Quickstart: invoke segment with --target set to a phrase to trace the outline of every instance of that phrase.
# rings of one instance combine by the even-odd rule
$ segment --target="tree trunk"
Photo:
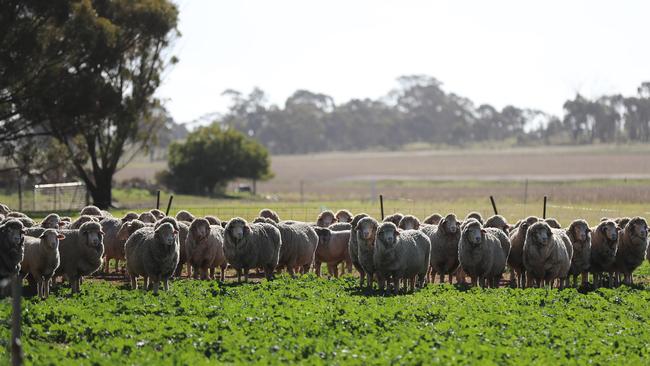
[[[95,172],[95,187],[88,186],[94,205],[101,209],[108,209],[112,204],[112,175],[105,172]]]

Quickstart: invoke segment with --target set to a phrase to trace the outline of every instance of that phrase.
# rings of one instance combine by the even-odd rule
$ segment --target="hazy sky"
[[[641,81],[650,80],[650,55],[648,21],[650,1],[519,1],[452,0],[448,1],[309,0],[293,1],[177,0],[180,10],[180,30],[182,35],[173,48],[180,62],[169,71],[158,93],[177,122],[188,122],[210,112],[225,112],[229,101],[220,95],[226,89],[231,88],[247,93],[256,85],[269,95],[270,102],[280,104],[298,88],[331,95],[338,104],[353,98],[379,98],[396,86],[396,77],[408,74],[428,74],[443,82],[443,89],[471,98],[476,104],[489,103],[499,108],[508,104],[545,110],[560,115],[564,101],[579,92],[589,97],[610,93],[633,94]]]

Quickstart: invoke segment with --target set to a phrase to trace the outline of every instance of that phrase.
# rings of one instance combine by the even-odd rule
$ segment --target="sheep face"
[[[631,226],[632,235],[642,239],[647,239],[648,235],[648,227],[647,223],[644,219],[640,218],[634,218],[626,225]]]
[[[352,220],[352,216],[350,212],[346,210],[339,210],[336,214],[335,216],[337,221],[339,222],[346,223],[351,221]]]
[[[276,212],[270,209],[262,209],[257,216],[270,219],[277,223],[281,220],[280,219]]]
[[[80,233],[86,237],[86,241],[87,245],[96,248],[102,246],[102,239],[104,234],[99,225],[91,221],[91,225],[85,224],[80,228]]]
[[[134,212],[129,212],[125,214],[125,215],[121,220],[123,223],[132,221],[137,219],[138,218],[138,214]]]
[[[392,223],[388,222],[381,225],[378,230],[376,236],[377,234],[377,239],[382,241],[386,247],[390,247],[394,246],[397,241],[397,237],[400,236],[396,226]]]
[[[139,215],[138,220],[139,220],[145,223],[154,223],[156,222],[156,218],[155,217],[152,213],[148,212],[144,212]]]
[[[314,228],[318,236],[319,240],[319,245],[328,245],[329,242],[331,238],[331,233],[330,229],[317,227],[318,228]]]
[[[418,230],[420,226],[419,220],[414,216],[410,215],[405,215],[400,221],[398,227],[404,230]]]
[[[330,211],[323,211],[318,217],[317,222],[318,226],[324,227],[328,227],[329,226],[336,221],[333,213]]]
[[[58,249],[60,240],[65,239],[65,235],[58,233],[53,229],[47,229],[41,234],[39,238],[44,241],[48,249],[54,250]]]
[[[164,223],[155,230],[155,234],[158,239],[158,242],[162,243],[167,246],[174,246],[176,242],[176,236],[178,232],[172,225],[171,223]]]
[[[533,242],[539,246],[544,246],[548,245],[552,236],[551,227],[545,222],[541,221],[536,223],[531,226],[528,231],[528,236],[533,239]]]
[[[617,225],[613,222],[609,221],[599,227],[605,237],[611,242],[616,242],[618,238],[618,229]]]
[[[250,233],[251,230],[246,221],[240,218],[236,218],[231,220],[228,224],[226,228],[227,233],[233,238],[237,241],[241,240]]]
[[[580,221],[578,221],[569,229],[573,231],[572,232],[573,236],[579,241],[583,242],[587,240],[590,232],[591,232],[591,230],[588,226],[586,222]]]
[[[208,220],[201,218],[199,218],[194,220],[190,226],[189,230],[191,235],[195,242],[200,242],[206,238],[207,238],[210,232],[210,226]]]
[[[48,228],[55,229],[65,225],[65,223],[61,221],[59,216],[56,214],[49,214],[41,223],[41,227],[48,229]]]
[[[165,215],[161,210],[157,209],[153,209],[149,211],[157,220],[159,220],[165,217]]]
[[[3,233],[6,239],[6,243],[9,247],[4,249],[11,251],[21,250],[24,242],[24,238],[25,230],[23,226],[19,221],[15,220],[10,220],[0,227],[0,229]]]
[[[367,242],[369,245],[373,245],[376,233],[378,226],[377,222],[373,218],[366,217],[359,221],[357,228],[357,232],[360,238]]]
[[[441,228],[447,233],[452,235],[454,234],[459,230],[460,224],[457,220],[456,216],[453,214],[449,214],[444,218],[440,221],[439,226]]]
[[[480,222],[474,219],[470,219],[467,223],[464,228],[464,235],[469,243],[474,246],[477,246],[481,244],[483,240],[483,235],[485,234],[485,230],[481,226]]]

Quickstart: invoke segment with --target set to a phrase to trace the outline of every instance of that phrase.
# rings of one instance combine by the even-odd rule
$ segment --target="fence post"
[[[172,194],[169,199],[167,208],[165,214],[167,217],[169,214],[169,213],[172,203],[174,197]]]
[[[380,207],[381,219],[383,222],[384,218],[384,210],[383,195],[380,194],[379,196],[380,202]]]
[[[156,208],[157,209],[161,208],[160,207],[160,192],[161,194],[160,190],[157,190]]]
[[[23,358],[22,345],[20,340],[21,336],[21,305],[22,287],[21,280],[15,275],[12,281],[12,313],[11,348],[11,354],[12,366],[19,366],[23,364]]]
[[[499,215],[498,214],[494,198],[492,197],[494,196],[491,196],[489,197],[492,205],[493,209],[495,215]]]
[[[547,203],[547,196],[544,196],[543,201],[543,219],[546,219]]]

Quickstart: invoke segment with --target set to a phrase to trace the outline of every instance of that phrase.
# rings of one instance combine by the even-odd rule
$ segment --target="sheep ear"
[[[249,233],[250,235],[251,229],[250,227],[247,223],[244,227],[244,234],[248,235]]]
[[[57,239],[62,240],[66,238],[66,236],[60,233],[57,235]]]
[[[58,223],[59,228],[60,227],[61,227],[65,226],[65,222],[61,221]]]
[[[174,235],[178,234],[178,230],[174,230],[173,233]]]
[[[587,233],[591,233],[592,232],[591,228],[587,228],[586,231]]]
[[[399,229],[395,232],[396,236],[398,236],[400,235],[400,230]]]
[[[485,234],[486,232],[486,230],[485,229],[481,229],[481,233]]]

